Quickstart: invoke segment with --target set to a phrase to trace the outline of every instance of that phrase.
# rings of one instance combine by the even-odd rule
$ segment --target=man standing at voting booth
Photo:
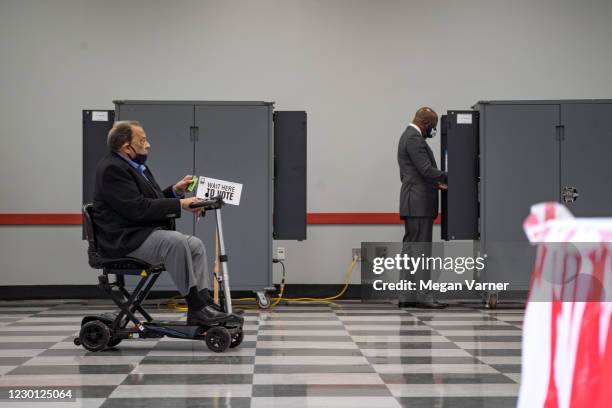
[[[431,256],[433,224],[438,212],[438,190],[447,188],[447,176],[445,172],[438,169],[432,151],[425,139],[434,137],[438,121],[438,115],[429,106],[418,109],[412,122],[408,126],[400,138],[397,157],[402,185],[400,192],[400,217],[404,220],[405,232],[403,239],[403,253],[412,257]],[[446,304],[436,301],[432,292],[419,289],[419,281],[426,281],[431,279],[431,271],[426,268],[421,268],[413,274],[402,269],[400,278],[417,282],[416,290],[402,292],[399,299],[398,307],[414,307],[434,309],[445,308]]]

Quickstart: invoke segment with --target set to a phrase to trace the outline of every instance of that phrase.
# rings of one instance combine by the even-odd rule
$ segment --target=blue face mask
[[[131,148],[135,155],[135,157],[131,159],[133,161],[138,164],[143,165],[146,161],[148,157],[148,155],[146,154],[141,154],[136,152],[134,148],[130,145],[129,147]]]

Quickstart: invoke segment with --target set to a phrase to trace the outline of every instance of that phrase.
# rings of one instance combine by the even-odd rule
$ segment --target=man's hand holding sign
[[[188,189],[194,178],[194,176],[190,175],[186,175],[179,181],[173,186],[174,191],[177,196],[181,197],[192,190]],[[187,198],[183,198],[180,200],[181,208],[184,210],[191,212],[195,214],[199,217],[204,210],[201,208],[191,208],[190,205],[201,200],[196,197],[191,197]]]
[[[177,182],[174,186],[175,192],[179,195],[184,195],[188,190],[189,185],[191,184],[194,177],[195,176],[189,175],[185,175],[184,178]]]

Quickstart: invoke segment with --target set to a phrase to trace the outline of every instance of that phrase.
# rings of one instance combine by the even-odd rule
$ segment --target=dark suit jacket
[[[108,257],[122,257],[139,247],[154,230],[159,229],[174,230],[175,226],[174,219],[181,216],[180,200],[174,197],[171,186],[162,191],[149,170],[145,170],[145,174],[150,182],[145,179],[139,172],[117,154],[111,152],[98,164],[94,192],[93,212],[98,248],[102,255]]]
[[[402,184],[400,192],[400,216],[404,218],[409,216],[414,217],[436,217],[438,210],[438,190],[435,183],[446,182],[446,173],[438,169],[433,154],[424,137],[412,126],[408,126],[402,135],[399,143],[397,156]]]

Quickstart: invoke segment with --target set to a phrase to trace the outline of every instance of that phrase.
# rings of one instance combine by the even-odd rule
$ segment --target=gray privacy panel
[[[228,263],[231,287],[235,290],[260,290],[272,285],[272,152],[272,104],[262,104],[256,105],[225,104],[215,105],[211,104],[195,105],[195,124],[198,129],[198,140],[195,146],[195,171],[197,175],[241,183],[243,187],[240,206],[226,205],[222,211],[226,249],[229,259]],[[209,266],[212,272],[215,248],[214,234],[215,230],[214,215],[208,214],[196,224],[196,235],[204,241],[208,251]]]
[[[559,153],[556,138],[556,127],[559,122],[559,105],[553,104],[548,105],[502,104],[489,105],[485,104],[480,107],[481,120],[480,137],[481,165],[481,229],[482,249],[487,255],[485,280],[490,281],[511,282],[509,289],[527,290],[535,257],[535,250],[528,243],[522,227],[523,221],[529,213],[530,206],[537,202],[558,200],[559,166]]]
[[[116,105],[117,120],[137,120],[142,124],[151,145],[151,150],[146,164],[162,189],[174,184],[186,174],[193,174],[194,164],[193,156],[194,142],[190,140],[190,128],[193,122],[193,106],[187,105],[125,104],[120,103]],[[189,235],[194,235],[194,217],[190,212],[182,211],[180,218],[176,220],[177,230]],[[155,285],[155,290],[175,290],[176,288],[168,273],[163,273]],[[136,282],[136,278],[130,277],[127,281]]]
[[[612,104],[606,103],[597,104],[591,103],[577,104],[562,104],[561,109],[561,116],[564,129],[564,139],[561,144],[561,188],[566,186],[576,188],[579,195],[575,202],[565,204],[575,216],[581,217],[602,216],[608,217],[612,216],[612,188],[610,188],[610,155],[612,151]]]
[[[307,198],[307,117],[305,111],[274,111],[274,211],[273,216],[274,238],[280,240],[306,240]]]
[[[481,179],[483,183],[482,197],[483,201],[482,226],[485,239],[489,241],[526,241],[522,225],[523,220],[529,213],[530,206],[535,203],[545,201],[558,201],[558,170],[559,166],[558,145],[556,139],[556,126],[559,122],[559,105],[484,105],[481,115],[483,120],[481,124]]]
[[[478,111],[449,111],[447,115],[441,117],[441,170],[448,172],[448,185],[453,187],[448,190],[441,190],[441,237],[445,240],[473,240],[478,239],[478,147]]]
[[[104,110],[82,110],[83,120],[83,187],[82,204],[93,202],[93,192],[95,185],[95,176],[98,163],[109,151],[107,145],[107,135],[113,124],[115,112]],[[92,120],[92,112],[105,112],[108,120]]]
[[[82,161],[83,165],[82,172],[82,204],[93,202],[93,196],[95,184],[95,177],[98,163],[109,151],[107,145],[107,135],[114,121],[115,112],[104,110],[82,110],[83,140],[83,152]],[[91,117],[93,112],[101,112],[106,113],[106,120],[100,117],[95,118]],[[86,239],[84,227],[82,233],[82,239]]]

